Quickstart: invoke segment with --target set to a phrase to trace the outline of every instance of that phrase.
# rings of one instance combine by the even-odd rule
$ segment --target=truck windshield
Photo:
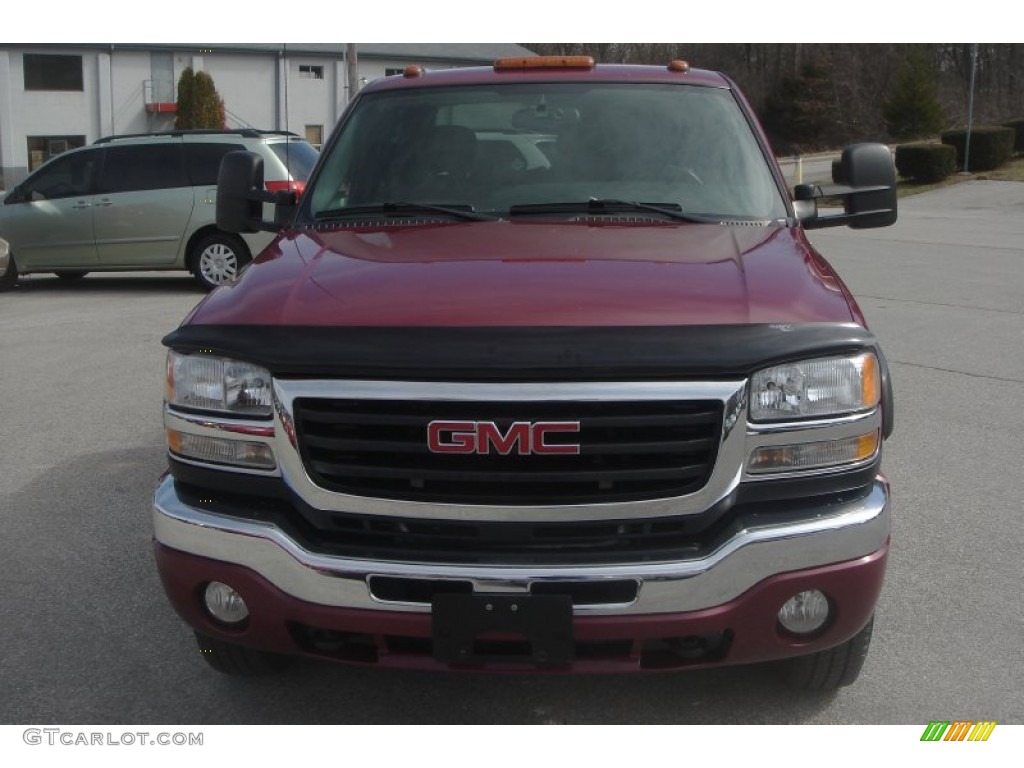
[[[780,193],[754,135],[731,91],[719,88],[641,83],[549,83],[394,90],[363,95],[331,149],[308,197],[306,215],[317,219],[364,215],[376,209],[386,213],[422,204],[495,215],[564,215],[595,201],[642,203],[693,216],[693,220],[780,220],[787,214]],[[620,204],[604,210],[629,210]]]

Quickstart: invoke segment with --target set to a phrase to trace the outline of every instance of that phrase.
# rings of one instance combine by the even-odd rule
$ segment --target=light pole
[[[347,80],[348,80],[348,101],[351,101],[359,91],[358,58],[357,45],[349,42],[346,46]]]
[[[967,133],[966,134],[964,156],[964,164],[963,173],[969,173],[969,160],[970,144],[973,120],[973,110],[977,56],[978,44],[976,43],[971,46],[971,68],[968,113]]]

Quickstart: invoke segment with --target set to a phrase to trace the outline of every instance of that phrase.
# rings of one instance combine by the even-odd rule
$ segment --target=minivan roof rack
[[[161,136],[174,137],[188,135],[239,135],[245,138],[257,138],[268,135],[291,136],[298,138],[298,135],[293,132],[278,130],[262,130],[251,128],[239,128],[237,129],[186,129],[139,133],[106,136],[96,140],[94,144],[108,143],[119,139],[143,138]]]

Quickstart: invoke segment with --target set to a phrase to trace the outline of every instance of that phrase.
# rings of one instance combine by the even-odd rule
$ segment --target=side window
[[[184,143],[184,147],[186,167],[191,186],[216,186],[220,164],[224,155],[232,151],[246,150],[244,145],[221,143]]]
[[[99,193],[111,193],[172,188],[189,186],[185,173],[179,144],[163,145],[144,145],[107,148],[105,160],[98,187]]]
[[[35,201],[88,195],[92,194],[94,181],[100,155],[99,150],[88,150],[58,157],[46,165],[22,184],[21,188],[23,199]]]

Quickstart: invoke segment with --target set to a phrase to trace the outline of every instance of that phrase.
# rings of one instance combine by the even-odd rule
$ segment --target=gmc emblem
[[[506,456],[516,449],[519,455],[542,454],[580,454],[579,443],[565,444],[550,444],[545,440],[550,433],[579,433],[580,422],[515,422],[504,432],[492,421],[431,421],[428,426],[428,448],[433,453],[488,454],[493,451]]]

